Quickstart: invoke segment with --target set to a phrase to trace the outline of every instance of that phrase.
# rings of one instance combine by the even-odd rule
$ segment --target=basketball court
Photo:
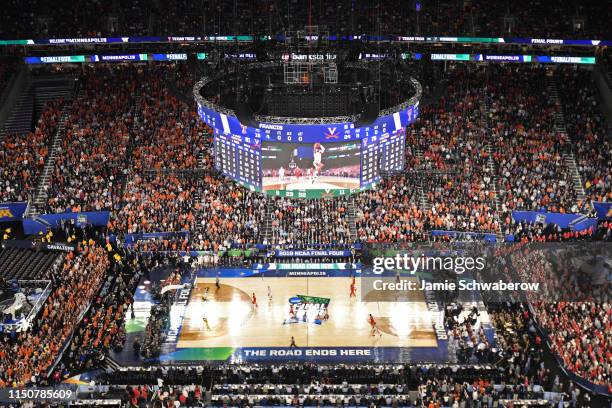
[[[441,319],[443,313],[429,292],[411,291],[391,301],[383,300],[380,291],[362,293],[360,272],[352,269],[340,270],[260,270],[256,268],[212,268],[184,274],[181,284],[172,292],[168,326],[161,335],[160,353],[158,357],[144,358],[134,353],[131,346],[137,338],[141,343],[146,337],[146,327],[151,317],[151,308],[160,301],[155,299],[152,289],[165,279],[167,272],[156,273],[140,283],[135,294],[134,317],[126,310],[127,343],[123,350],[110,353],[120,365],[167,364],[195,363],[205,361],[231,362],[302,361],[331,362],[449,362],[449,347],[448,336]],[[488,315],[483,311],[479,320],[486,323],[485,330],[489,330]],[[355,276],[355,294],[351,296],[352,276]],[[371,327],[370,314],[375,322],[375,330]],[[415,276],[404,276],[403,279],[421,279]],[[465,304],[466,311],[473,306],[478,304]]]
[[[359,178],[351,178],[335,176],[319,176],[313,179],[306,176],[300,177],[289,176],[284,178],[276,177],[266,177],[263,181],[263,190],[325,190],[348,189],[358,189],[360,186],[360,182]]]
[[[224,278],[217,290],[214,278],[197,278],[188,303],[179,336],[177,348],[196,347],[288,347],[293,336],[297,345],[307,347],[436,347],[437,343],[432,323],[432,315],[427,309],[422,293],[412,302],[363,302],[357,297],[350,297],[351,277],[252,277],[248,278]],[[294,304],[292,313],[290,300],[300,296],[330,299],[327,308],[328,319],[317,319],[313,314],[301,311]],[[371,313],[381,334],[372,335],[369,320]],[[357,296],[360,294],[359,279],[356,279]],[[257,305],[251,300],[254,292]],[[269,286],[271,297],[267,297]],[[208,288],[208,295],[203,295]]]

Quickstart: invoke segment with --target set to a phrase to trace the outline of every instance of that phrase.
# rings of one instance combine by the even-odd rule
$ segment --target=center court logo
[[[312,323],[320,325],[329,318],[328,311],[328,307],[331,299],[327,298],[303,295],[297,295],[289,298],[289,313],[288,318],[284,320],[283,324],[306,323]]]

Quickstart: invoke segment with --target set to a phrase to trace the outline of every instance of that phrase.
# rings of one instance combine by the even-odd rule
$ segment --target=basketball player
[[[313,151],[314,160],[313,161],[313,176],[310,182],[314,183],[318,177],[319,173],[325,165],[322,162],[322,155],[325,151],[325,148],[318,142],[314,144]]]
[[[216,291],[219,291],[220,289],[220,280],[218,274],[217,274],[215,282]]]
[[[376,324],[376,322],[372,315],[373,314],[369,314],[369,323],[371,327],[371,336],[373,336],[373,337],[377,334],[379,334],[382,338],[382,334],[381,332],[378,328]]]
[[[349,297],[352,298],[352,297],[356,297],[356,288],[355,281],[354,278],[350,286],[350,293]]]
[[[295,313],[294,306],[295,305],[291,304],[290,305],[289,315],[290,319],[295,319],[296,317]]]
[[[270,286],[267,286],[267,294],[269,302],[273,301],[272,300],[272,294]]]
[[[281,166],[279,169],[279,178],[281,181],[284,180],[285,175],[285,171],[284,167]]]
[[[204,314],[203,318],[203,322],[206,328],[206,330],[211,330],[206,316]]]
[[[202,296],[202,301],[205,302],[208,300],[209,288],[210,287],[206,287],[204,290],[204,292]]]
[[[297,347],[295,340],[293,335],[291,338],[290,346],[288,347],[293,348],[295,347],[296,349]]]
[[[257,303],[257,299],[254,292],[252,295],[252,303],[257,309],[258,305]]]

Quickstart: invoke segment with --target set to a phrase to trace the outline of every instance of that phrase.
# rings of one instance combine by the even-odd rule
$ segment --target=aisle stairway
[[[490,177],[490,185],[494,194],[495,217],[499,227],[495,233],[497,242],[504,242],[505,238],[502,231],[504,227],[502,224],[502,207],[499,200],[498,189],[498,182],[499,182],[497,170],[495,163],[493,159],[495,151],[493,145],[496,142],[489,136],[489,140],[485,147],[488,156],[487,165],[487,170]],[[489,105],[487,101],[489,96],[486,93],[484,87],[483,90],[484,96],[483,101],[480,107],[480,115],[479,120],[483,128],[489,129],[488,123],[489,115]]]
[[[57,129],[51,143],[45,164],[37,182],[37,186],[33,197],[25,215],[27,217],[35,217],[45,210],[44,209],[48,195],[48,190],[51,182],[51,178],[55,163],[56,158],[66,131],[65,125],[70,113],[71,103],[65,103],[62,109]]]
[[[264,223],[263,228],[261,232],[262,238],[262,242],[269,244],[273,241],[273,234],[272,223],[274,215],[272,211],[272,205],[265,204],[265,208],[264,219]],[[268,201],[272,201],[269,199],[268,197]]]
[[[357,241],[358,237],[357,235],[356,220],[356,214],[355,207],[354,196],[350,196],[348,199],[348,218],[350,231],[349,232],[350,241],[353,242]]]
[[[564,162],[569,170],[574,184],[574,188],[576,192],[576,198],[581,201],[585,200],[586,195],[583,182],[574,155],[573,150],[569,149],[563,154]],[[558,111],[554,113],[554,129],[571,147],[571,141],[567,133],[564,117],[562,109],[558,109]],[[553,76],[551,74],[548,78],[547,88],[549,96],[549,100],[559,107],[563,107],[558,94],[557,86]]]

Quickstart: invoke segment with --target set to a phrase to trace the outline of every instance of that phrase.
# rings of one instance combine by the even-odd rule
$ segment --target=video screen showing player
[[[360,145],[355,142],[327,143],[302,144],[294,143],[280,143],[270,142],[262,144],[263,190],[321,190],[354,189],[360,187]]]

